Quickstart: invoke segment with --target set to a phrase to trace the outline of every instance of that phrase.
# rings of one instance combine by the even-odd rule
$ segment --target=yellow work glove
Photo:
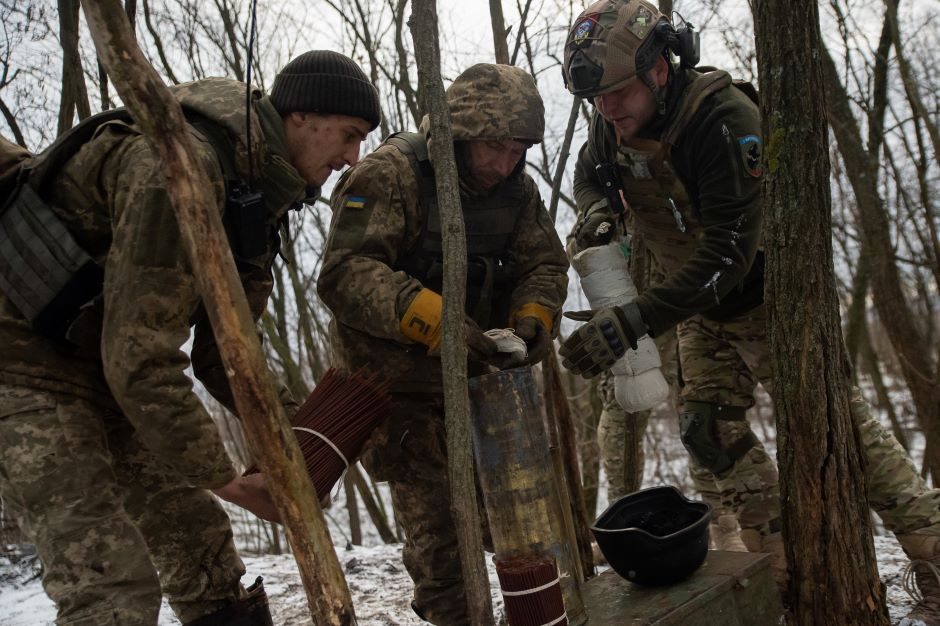
[[[527,358],[521,363],[525,365],[539,363],[547,356],[553,345],[551,332],[553,317],[552,313],[548,308],[536,303],[529,303],[524,305],[512,315],[514,323],[514,332],[517,336],[525,341],[527,350]]]
[[[429,354],[434,355],[439,353],[441,338],[442,308],[442,297],[426,287],[417,294],[400,321],[400,330],[407,338],[427,346]],[[472,319],[465,317],[465,339],[468,349],[468,359],[480,362],[488,362],[497,352],[496,343],[484,334]]]

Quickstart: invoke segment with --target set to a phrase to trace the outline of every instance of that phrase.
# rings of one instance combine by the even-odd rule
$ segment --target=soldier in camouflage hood
[[[393,381],[392,413],[372,438],[362,461],[376,479],[389,482],[396,512],[406,536],[402,559],[415,583],[413,609],[431,623],[457,626],[469,623],[449,494],[440,357],[442,262],[441,228],[431,161],[428,157],[427,117],[420,133],[397,133],[345,174],[331,197],[334,214],[317,292],[335,315],[330,327],[333,364],[350,369],[362,367],[381,372]],[[543,139],[543,105],[532,76],[515,67],[480,63],[463,72],[447,91],[459,172],[462,210],[467,232],[468,264],[466,336],[472,375],[499,361],[494,344],[481,330],[510,327],[527,342],[527,363],[538,362],[550,351],[567,285],[567,260],[534,181],[523,171],[525,149]]]
[[[600,373],[643,335],[659,336],[677,325],[685,410],[680,419],[681,436],[695,463],[713,474],[726,505],[735,512],[742,528],[741,538],[751,550],[770,552],[781,579],[787,574],[780,533],[780,508],[777,469],[744,419],[757,380],[773,394],[763,294],[763,255],[760,249],[761,217],[760,182],[763,171],[759,112],[752,87],[732,82],[727,72],[693,69],[698,60],[695,36],[685,27],[676,28],[646,0],[600,0],[585,10],[574,23],[566,43],[564,71],[569,91],[590,99],[596,108],[575,169],[575,196],[581,217],[569,239],[570,253],[607,242],[623,228],[626,214],[635,233],[640,234],[666,279],[645,291],[632,304],[598,311],[566,341],[561,351],[567,368],[588,378]],[[869,502],[912,558],[924,599],[912,615],[931,624],[940,624],[940,587],[934,574],[940,564],[940,490],[928,489],[904,450],[872,415],[857,389],[850,403],[864,449]],[[673,65],[671,53],[679,55],[679,66]]]
[[[154,626],[164,592],[182,624],[271,624],[261,586],[240,587],[244,567],[234,547],[230,522],[212,492],[265,516],[275,515],[261,478],[239,478],[216,427],[183,371],[189,367],[215,398],[234,411],[231,392],[166,191],[158,155],[130,119],[119,114],[111,121],[94,127],[94,137],[80,145],[36,193],[103,273],[103,289],[75,316],[62,313],[61,333],[51,337],[37,330],[17,304],[23,291],[0,294],[0,494],[40,553],[45,590],[58,607],[57,624]],[[290,208],[300,208],[333,171],[357,162],[361,141],[379,122],[378,94],[355,63],[336,53],[314,50],[295,59],[279,73],[270,98],[256,89],[251,94],[251,153],[247,149],[245,84],[225,79],[203,80],[174,87],[227,227],[242,284],[254,317],[260,317],[273,284],[271,267],[279,245],[278,231]],[[249,183],[249,154],[261,203],[248,203],[249,213],[237,213],[239,186]],[[3,256],[15,248],[19,225],[0,232]],[[286,392],[282,397],[289,416],[296,408]],[[193,333],[191,356],[180,350]],[[6,221],[18,205],[13,201],[2,214]]]

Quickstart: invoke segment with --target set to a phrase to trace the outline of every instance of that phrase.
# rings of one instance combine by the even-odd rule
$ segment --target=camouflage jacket
[[[180,238],[174,212],[166,192],[158,158],[144,136],[131,124],[110,122],[65,165],[45,199],[81,245],[105,270],[104,291],[96,306],[102,322],[78,346],[57,344],[36,333],[6,298],[0,293],[0,344],[5,345],[0,363],[0,382],[80,396],[107,409],[119,408],[134,426],[145,445],[191,485],[206,488],[220,487],[236,475],[213,421],[194,392],[186,370],[189,366],[214,397],[233,410],[231,394],[208,319],[202,309],[194,275]],[[305,184],[288,160],[282,120],[266,97],[258,91],[253,94],[252,154],[272,233],[287,210],[306,197]],[[173,88],[182,105],[223,126],[232,138],[235,168],[247,180],[247,151],[245,147],[245,85],[225,79],[207,79]],[[240,277],[255,319],[262,313],[274,282],[270,270],[277,249],[272,238],[264,255],[240,266]],[[210,179],[221,213],[225,205],[225,181],[220,162],[205,136],[191,127],[197,150]],[[191,358],[181,349],[193,335]],[[287,394],[282,398],[288,407],[293,403]]]
[[[318,280],[318,293],[334,314],[331,329],[332,356],[336,367],[378,369],[392,378],[394,391],[441,391],[441,358],[428,356],[425,347],[406,338],[399,329],[400,320],[423,284],[400,268],[401,262],[418,248],[425,216],[420,197],[420,185],[410,160],[397,148],[386,143],[349,170],[334,190],[331,203],[334,212],[323,267]],[[556,321],[566,295],[568,263],[560,241],[533,180],[526,173],[520,173],[524,201],[508,244],[508,283],[510,313],[529,303],[537,303],[555,312]],[[458,140],[507,136],[507,125],[515,129],[510,136],[532,133],[541,136],[541,100],[537,108],[518,102],[520,90],[509,96],[494,89],[484,94],[473,93],[473,84],[459,84],[459,78],[449,90],[454,137]],[[479,106],[481,98],[489,98],[484,106]],[[463,193],[473,193],[463,184]]]
[[[582,148],[575,168],[574,188],[579,213],[606,209],[608,202],[594,169],[601,163],[615,163],[625,189],[630,229],[642,236],[665,279],[642,293],[636,302],[655,337],[696,313],[717,319],[729,319],[760,303],[763,289],[763,262],[759,252],[761,227],[760,184],[761,175],[761,131],[758,107],[739,89],[731,87],[730,77],[722,71],[703,76],[692,70],[674,77],[668,96],[667,113],[639,136],[620,143],[611,124],[594,111],[587,141]],[[698,99],[687,92],[711,80],[710,92]],[[573,237],[569,237],[569,253],[576,253]]]

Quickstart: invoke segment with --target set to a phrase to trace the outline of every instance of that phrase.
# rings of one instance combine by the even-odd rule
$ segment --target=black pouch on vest
[[[63,339],[69,326],[78,314],[80,307],[101,293],[104,276],[102,268],[79,246],[66,227],[29,184],[22,184],[0,213],[0,288],[14,305],[39,332],[54,339]]]

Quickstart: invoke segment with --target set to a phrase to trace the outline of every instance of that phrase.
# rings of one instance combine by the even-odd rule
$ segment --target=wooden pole
[[[557,449],[559,458],[556,463],[556,473],[563,506],[571,528],[570,538],[574,543],[580,556],[583,580],[588,580],[594,576],[593,557],[588,517],[584,501],[581,476],[577,455],[576,437],[571,419],[570,406],[561,381],[559,366],[555,353],[551,352],[542,364],[543,372],[543,382],[548,400],[545,413],[553,439],[553,447]]]
[[[556,491],[551,456],[542,416],[542,408],[531,367],[521,367],[473,378],[469,384],[472,410],[473,448],[489,520],[496,559],[503,561],[522,556],[550,554],[558,565],[564,602],[570,624],[575,625],[587,621],[579,585],[582,580],[576,547],[567,539],[563,521],[553,511],[562,508],[563,495]]]
[[[414,40],[420,87],[431,123],[430,157],[434,167],[441,221],[444,259],[442,360],[451,509],[454,515],[470,620],[473,626],[493,625],[493,615],[488,576],[483,558],[482,532],[476,493],[472,458],[467,380],[467,350],[464,338],[467,252],[466,241],[449,113],[440,72],[440,52],[435,0],[414,0],[409,24]]]
[[[347,626],[356,623],[351,598],[320,507],[310,480],[298,445],[286,417],[262,351],[223,228],[220,213],[209,182],[186,128],[181,108],[140,51],[119,0],[89,0],[83,3],[87,21],[101,60],[133,118],[161,158],[167,188],[186,247],[228,376],[233,395],[256,459],[268,480],[268,485],[285,527],[305,587],[314,625]]]

